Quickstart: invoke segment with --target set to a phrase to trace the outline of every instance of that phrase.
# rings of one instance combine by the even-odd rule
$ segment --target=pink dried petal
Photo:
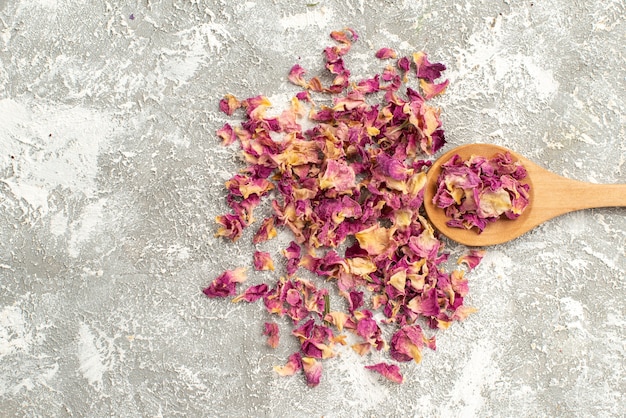
[[[340,58],[336,59],[327,61],[326,66],[329,72],[336,75],[331,84],[328,90],[331,92],[339,92],[348,86],[350,71],[345,68],[344,61]]]
[[[297,123],[296,118],[297,115],[295,110],[289,109],[285,110],[275,119],[278,124],[278,131],[286,133],[296,133],[301,131],[301,126]]]
[[[295,64],[291,69],[289,73],[288,78],[292,83],[302,87],[306,87],[307,83],[305,79],[304,80],[304,75],[306,72],[299,64]]]
[[[378,92],[380,89],[380,78],[377,74],[375,77],[358,82],[355,88],[355,91],[365,94]]]
[[[387,228],[383,227],[378,224],[374,224],[368,228],[360,231],[355,234],[355,237],[359,243],[360,247],[366,251],[369,255],[376,256],[387,252],[391,248],[393,247],[393,235],[395,231],[395,228]]]
[[[238,174],[226,182],[226,186],[233,194],[241,196],[245,199],[252,195],[262,196],[275,187],[271,182],[264,178],[255,178],[239,174]]]
[[[236,97],[231,94],[227,94],[220,100],[219,105],[220,110],[228,115],[232,115],[235,110],[241,107],[241,103]]]
[[[327,160],[326,170],[321,177],[320,175],[319,186],[321,190],[332,188],[339,192],[351,193],[351,190],[356,186],[355,182],[356,178],[354,170],[347,164],[334,160]]]
[[[446,69],[445,65],[438,63],[431,63],[428,59],[426,54],[422,52],[417,53],[413,54],[413,61],[416,66],[416,73],[417,77],[431,83],[440,77],[442,72]]]
[[[230,145],[235,142],[237,138],[236,134],[234,130],[230,124],[226,123],[224,126],[216,131],[217,136],[222,139],[222,145],[226,146]]]
[[[319,359],[325,359],[330,358],[335,356],[335,353],[329,345],[311,340],[307,340],[301,343],[301,350],[302,354],[308,357]]]
[[[243,218],[241,214],[228,214],[224,215],[220,215],[215,218],[217,224],[221,225],[220,226],[215,234],[216,238],[221,236],[235,241],[240,238],[243,232],[243,228],[246,226],[246,222]]]
[[[255,194],[250,195],[249,197],[241,200],[235,198],[235,196],[231,194],[227,199],[229,204],[233,209],[236,214],[241,217],[245,227],[253,222],[254,222],[253,211],[260,203],[260,197]]]
[[[465,320],[469,315],[478,311],[476,308],[467,306],[459,306],[454,312],[454,313],[451,319],[461,321]]]
[[[302,101],[307,102],[311,102],[311,97],[308,91],[304,91],[302,92],[298,92],[295,97],[299,100]]]
[[[317,77],[314,77],[309,80],[309,81],[306,88],[312,91],[317,92],[323,92],[327,90],[322,86],[321,80]]]
[[[400,293],[398,294],[404,294],[406,283],[407,275],[406,270],[399,270],[390,276],[388,283]]]
[[[400,69],[403,73],[407,73],[410,69],[411,62],[409,58],[407,57],[402,57],[398,59],[396,64],[399,70]]]
[[[423,315],[427,317],[435,317],[441,312],[441,308],[439,305],[439,301],[437,292],[437,288],[432,288],[418,296],[414,297],[407,305],[412,311]]]
[[[363,356],[367,354],[371,351],[372,345],[368,342],[360,342],[362,343],[357,343],[352,345],[351,347],[355,352],[361,356]]]
[[[341,43],[350,44],[358,40],[358,34],[351,28],[346,28],[341,31],[335,31],[331,32],[330,37],[336,41]]]
[[[380,332],[380,330],[375,320],[371,318],[364,318],[358,321],[356,330],[357,334],[366,340],[369,340],[376,337]]]
[[[425,337],[420,326],[418,325],[411,325],[409,326],[404,326],[393,335],[390,344],[390,351],[391,357],[395,360],[404,362],[413,360],[417,363],[420,363],[422,357],[421,350],[425,345],[434,350],[434,336],[431,340]]]
[[[299,267],[300,260],[301,248],[296,242],[292,241],[289,246],[283,250],[283,254],[287,260],[287,273],[290,277],[296,272]]]
[[[365,366],[366,369],[374,371],[380,374],[387,379],[391,381],[399,384],[403,383],[403,377],[398,366],[396,365],[384,363],[379,363],[373,365]]]
[[[346,258],[346,262],[348,265],[350,274],[360,276],[364,276],[374,272],[378,269],[375,263],[368,258],[360,257],[356,257],[352,258]]]
[[[383,59],[391,59],[389,58],[395,59],[397,56],[396,52],[393,49],[384,47],[378,50],[375,54],[376,58]]]
[[[324,320],[330,323],[336,327],[340,331],[342,331],[344,326],[348,322],[349,317],[346,313],[339,311],[335,311],[333,312],[329,312],[324,318]]]
[[[275,372],[282,376],[289,376],[293,375],[298,371],[302,369],[303,364],[302,359],[300,353],[296,352],[291,355],[288,359],[286,365],[282,366],[275,366],[274,369]]]
[[[225,297],[234,295],[236,292],[236,284],[246,280],[246,269],[241,267],[233,270],[227,270],[215,279],[212,282],[208,287],[203,290],[203,292],[207,297],[212,298]]]
[[[454,270],[450,276],[451,285],[453,290],[460,296],[463,297],[467,295],[469,291],[468,280],[464,276],[464,272],[460,270]]]
[[[362,307],[364,303],[364,296],[363,292],[359,291],[350,291],[348,295],[349,311],[353,312]]]
[[[284,148],[281,153],[272,155],[272,160],[280,167],[295,167],[312,163],[316,164],[320,162],[319,151],[319,144],[315,142],[302,140],[292,135],[286,137],[283,142],[283,146]]]
[[[391,179],[401,181],[406,180],[409,174],[412,174],[412,170],[406,168],[403,162],[398,159],[391,157],[384,153],[380,153],[377,157],[377,162],[381,171],[382,175]]]
[[[268,98],[260,95],[253,97],[249,98],[242,101],[241,104],[246,110],[248,117],[253,120],[261,120],[267,108],[271,107],[271,103]]]
[[[263,335],[268,336],[267,343],[270,347],[275,348],[279,345],[279,328],[277,323],[273,322],[265,322],[264,327]]]
[[[322,363],[314,358],[306,357],[302,357],[301,361],[306,380],[307,385],[311,387],[317,386],[320,382],[321,377],[322,373]]]
[[[233,298],[232,302],[236,303],[242,300],[248,302],[254,302],[264,297],[268,292],[268,287],[265,283],[253,286],[252,286],[247,289],[241,294],[234,298]]]
[[[429,82],[425,80],[420,80],[420,86],[424,94],[424,98],[428,100],[436,96],[444,93],[449,83],[449,80],[445,80],[444,82],[439,83],[435,83]]]
[[[254,251],[254,268],[257,270],[274,270],[274,262],[270,253],[263,251]]]
[[[469,252],[463,255],[458,259],[457,264],[466,264],[470,271],[474,269],[480,262],[486,253],[486,250],[482,250],[470,249]]]
[[[275,227],[275,217],[270,217],[265,219],[264,219],[259,228],[255,234],[253,238],[253,243],[256,244],[267,241],[277,236],[277,231]]]
[[[289,305],[294,306],[301,304],[302,300],[302,299],[301,295],[299,291],[295,289],[289,289],[286,294],[286,296],[285,300]]]
[[[423,231],[416,236],[410,236],[408,243],[408,247],[419,257],[429,259],[435,259],[441,248],[442,244],[434,235],[434,231],[431,225],[422,217],[418,216],[420,222],[424,227]]]
[[[358,90],[354,92],[359,94],[354,94],[334,100],[333,110],[338,111],[350,111],[356,109],[365,105],[365,99]]]

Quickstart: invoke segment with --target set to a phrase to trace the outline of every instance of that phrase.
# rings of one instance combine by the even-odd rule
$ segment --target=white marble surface
[[[214,133],[228,118],[217,110],[218,100],[227,92],[243,98],[259,94],[271,95],[277,104],[297,91],[285,79],[289,69],[296,61],[309,68],[319,68],[330,31],[350,26],[362,36],[346,61],[356,78],[373,72],[373,54],[379,47],[391,47],[406,55],[421,50],[448,66],[449,90],[439,100],[449,146],[473,142],[491,142],[511,148],[564,176],[593,182],[626,183],[626,5],[623,0],[453,1],[286,1],[151,0],[88,2],[73,0],[0,0],[0,416],[265,416],[616,417],[624,415],[626,335],[626,212],[624,208],[590,210],[563,216],[510,243],[489,248],[481,265],[471,273],[469,303],[480,311],[437,335],[438,350],[425,353],[422,364],[401,365],[406,382],[396,386],[362,369],[369,361],[348,350],[326,363],[321,385],[309,389],[301,377],[279,378],[271,370],[295,349],[288,339],[275,351],[265,346],[261,331],[267,315],[261,306],[206,299],[200,290],[225,269],[250,264],[250,230],[234,245],[214,237],[214,216],[226,212],[223,184],[239,166],[234,148],[222,148]],[[290,239],[282,235],[267,249],[277,249]],[[449,242],[448,249],[457,256],[465,249]],[[257,272],[257,280],[272,278]]]

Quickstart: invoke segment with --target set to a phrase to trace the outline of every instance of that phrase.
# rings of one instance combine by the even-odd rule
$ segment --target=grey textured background
[[[623,0],[453,1],[272,1],[162,0],[87,2],[75,0],[0,0],[0,416],[266,416],[615,417],[624,415],[626,335],[626,213],[623,208],[591,210],[563,216],[510,243],[490,248],[482,264],[470,276],[469,303],[480,311],[437,335],[438,350],[425,352],[421,365],[402,365],[406,383],[398,386],[362,369],[378,357],[363,359],[348,350],[326,363],[321,385],[310,390],[301,377],[277,378],[271,367],[284,362],[296,345],[286,337],[277,350],[267,349],[260,331],[267,316],[261,306],[205,299],[200,290],[225,269],[251,265],[251,230],[235,245],[213,237],[215,216],[226,211],[223,184],[239,167],[235,148],[222,148],[213,132],[229,119],[217,111],[218,100],[227,92],[242,98],[265,93],[279,108],[297,89],[285,80],[289,68],[296,62],[314,72],[322,67],[321,48],[331,44],[330,31],[350,26],[362,36],[346,60],[356,80],[381,69],[373,54],[379,47],[391,47],[404,55],[424,49],[434,61],[446,62],[450,88],[438,101],[450,146],[485,141],[507,146],[564,176],[594,182],[625,183],[626,139],[626,6]],[[275,254],[291,238],[285,233],[262,248]],[[273,277],[266,272],[250,275],[252,284]],[[465,249],[448,243],[454,257]]]

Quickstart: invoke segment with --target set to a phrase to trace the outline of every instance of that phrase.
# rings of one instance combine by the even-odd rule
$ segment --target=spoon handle
[[[539,177],[540,181],[535,181],[535,202],[544,207],[538,209],[543,212],[543,218],[551,218],[568,212],[593,208],[626,206],[626,184],[597,184],[569,179],[543,170]]]

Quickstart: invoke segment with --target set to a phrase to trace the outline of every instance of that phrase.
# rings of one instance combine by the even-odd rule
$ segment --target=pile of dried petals
[[[480,234],[489,223],[497,221],[502,215],[510,219],[517,219],[529,204],[529,185],[521,182],[527,175],[526,170],[520,162],[512,159],[509,152],[496,154],[493,158],[487,158],[483,156],[472,156],[465,162],[459,155],[455,155],[441,166],[441,172],[437,180],[437,190],[433,199],[433,203],[444,210],[446,215],[450,219],[445,223],[451,227],[470,229],[476,227]]]
[[[355,342],[350,347],[362,355],[375,351],[387,351],[395,362],[421,361],[423,347],[435,349],[435,337],[426,334],[421,327],[445,329],[454,321],[466,318],[474,309],[463,304],[469,286],[462,269],[446,272],[441,264],[449,257],[421,212],[426,170],[431,163],[419,157],[433,155],[445,142],[438,109],[427,104],[428,100],[444,91],[449,81],[436,82],[445,68],[443,64],[430,62],[422,52],[397,59],[394,50],[383,48],[375,54],[379,60],[395,60],[372,78],[352,82],[343,59],[359,36],[352,29],[330,33],[337,44],[324,49],[325,62],[331,81],[325,86],[319,77],[305,78],[305,71],[299,64],[292,67],[287,79],[303,89],[292,98],[290,108],[275,116],[266,116],[271,105],[267,97],[259,96],[241,100],[227,94],[220,103],[221,110],[230,116],[239,108],[245,112],[244,120],[236,128],[227,123],[217,133],[225,146],[239,142],[247,167],[226,182],[231,213],[216,217],[219,228],[216,235],[237,241],[245,228],[254,222],[253,211],[265,197],[271,199],[273,214],[260,221],[253,238],[254,245],[276,237],[278,228],[286,228],[293,233],[293,242],[283,250],[286,274],[274,283],[255,285],[238,292],[237,285],[246,280],[245,268],[230,269],[218,277],[203,291],[208,298],[234,296],[233,301],[254,302],[261,299],[269,313],[289,317],[295,326],[292,333],[300,342],[300,350],[289,357],[285,365],[274,368],[279,375],[291,375],[302,370],[309,386],[318,385],[322,371],[322,360],[336,356],[338,345],[348,345],[346,331]],[[337,284],[338,294],[345,298],[346,310],[330,308],[328,290],[295,275],[302,268]],[[365,367],[399,383],[403,380],[398,364],[382,362]],[[279,344],[279,328],[276,322],[266,322],[263,332],[272,348]],[[270,254],[258,251],[253,255],[256,270],[274,270]],[[481,259],[482,251],[472,251],[460,259],[471,271]],[[333,97],[332,106],[316,105],[315,95]],[[298,121],[306,116],[313,127],[305,131]],[[407,87],[413,73],[420,87]],[[389,342],[383,336],[383,330],[390,326]]]

